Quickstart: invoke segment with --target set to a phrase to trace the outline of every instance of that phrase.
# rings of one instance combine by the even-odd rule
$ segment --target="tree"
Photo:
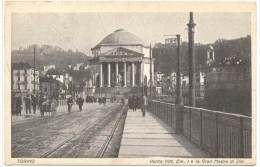
[[[220,60],[225,57],[231,57],[233,56],[243,60],[249,64],[251,64],[251,35],[247,35],[249,36],[236,39],[228,40],[221,38],[217,40],[212,44],[214,48],[215,54],[215,59],[216,61]],[[155,72],[159,71],[163,73],[169,75],[172,71],[176,71],[176,58],[177,60],[176,46],[172,46],[164,44],[158,43],[154,45],[154,48],[152,54],[153,58],[155,58]],[[195,62],[197,68],[206,66],[207,54],[207,50],[210,44],[205,44],[195,43]],[[182,66],[181,73],[188,71],[188,42],[182,42],[181,47],[181,60]]]

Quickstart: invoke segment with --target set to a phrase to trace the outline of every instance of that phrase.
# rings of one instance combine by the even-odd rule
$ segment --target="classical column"
[[[92,84],[94,87],[95,83],[95,74],[93,74],[92,77]]]
[[[126,62],[124,62],[124,87],[126,87]]]
[[[141,68],[140,73],[140,86],[142,86],[143,81],[144,83],[143,78],[144,80],[143,71],[143,62],[141,62],[140,65],[140,70]]]
[[[111,83],[110,80],[111,72],[110,67],[110,63],[108,63],[108,86],[109,88]]]
[[[101,64],[100,71],[100,75],[99,80],[100,84],[99,82],[100,87],[103,87],[103,77],[102,70],[103,72],[102,67],[102,62]]]
[[[118,81],[119,83],[118,79],[119,75],[118,77],[118,62],[116,62],[116,86],[118,86]]]
[[[132,62],[132,86],[135,86],[135,71],[134,66],[135,68],[134,63],[135,62]]]

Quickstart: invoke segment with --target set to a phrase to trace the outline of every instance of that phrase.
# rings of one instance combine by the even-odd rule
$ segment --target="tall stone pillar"
[[[124,87],[126,87],[126,62],[124,62]]]
[[[102,71],[103,73],[102,64],[101,62],[100,73],[100,80],[99,78],[100,82],[100,87],[103,87],[103,75]]]
[[[119,78],[118,71],[118,63],[116,61],[116,86],[118,86],[118,81],[119,83],[118,78],[119,80],[118,76]]]
[[[95,83],[95,74],[93,74],[92,77],[92,84],[94,87]]]
[[[111,79],[110,81],[111,74],[110,63],[108,63],[108,87],[112,86],[111,85]]]
[[[132,86],[135,86],[135,69],[134,62],[132,62]]]
[[[196,24],[194,23],[193,16],[193,12],[190,12],[190,20],[188,24],[189,34],[188,32],[189,44],[188,43],[189,48],[188,52],[189,58],[189,106],[191,107],[195,107],[195,98],[196,80],[195,62],[195,53],[194,38],[195,28]]]
[[[142,86],[143,80],[144,76],[143,78],[143,63],[141,61],[140,66],[140,86]]]

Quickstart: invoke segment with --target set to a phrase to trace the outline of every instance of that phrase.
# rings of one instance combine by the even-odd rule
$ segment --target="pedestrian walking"
[[[67,101],[68,109],[69,114],[71,111],[71,109],[73,105],[73,98],[70,96]]]
[[[15,108],[15,112],[17,116],[20,115],[21,117],[22,105],[22,101],[21,96],[19,96],[15,98],[15,102],[14,106]]]
[[[50,103],[50,112],[51,114],[49,115],[53,116],[57,113],[56,112],[58,104],[56,99],[55,98],[51,98]]]
[[[102,103],[102,100],[99,96],[98,101],[99,105],[103,104]]]
[[[124,105],[125,104],[125,100],[123,96],[121,99],[121,104]]]
[[[103,104],[105,107],[106,101],[105,95],[102,99]]]
[[[41,110],[42,104],[44,101],[44,97],[41,93],[38,100],[38,109]]]
[[[130,96],[128,100],[128,105],[130,110],[133,109],[133,98]]]
[[[15,104],[16,98],[13,93],[11,96],[11,112],[12,114],[16,114]]]
[[[30,115],[31,113],[31,101],[30,96],[28,93],[27,97],[24,98],[25,104],[26,114],[28,114],[28,110]]]
[[[82,111],[82,107],[84,102],[84,99],[82,97],[78,97],[76,103],[77,101],[78,107],[79,105],[79,110]]]
[[[48,103],[47,98],[42,96],[42,101],[40,109],[41,116],[44,116],[44,112],[48,111],[47,110]]]
[[[37,98],[35,95],[30,96],[32,97],[32,102],[33,110],[33,114],[36,114]]]
[[[145,117],[146,109],[147,109],[148,101],[147,97],[144,95],[142,101],[142,113],[143,117]]]
[[[133,98],[132,104],[133,102],[133,111],[137,111],[136,110],[138,103],[138,99],[135,95]]]

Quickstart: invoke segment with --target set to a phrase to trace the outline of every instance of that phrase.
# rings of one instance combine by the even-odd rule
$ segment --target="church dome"
[[[100,45],[143,45],[143,41],[140,38],[133,34],[123,29],[119,29],[117,30],[116,30],[112,33],[105,37],[99,44]]]

